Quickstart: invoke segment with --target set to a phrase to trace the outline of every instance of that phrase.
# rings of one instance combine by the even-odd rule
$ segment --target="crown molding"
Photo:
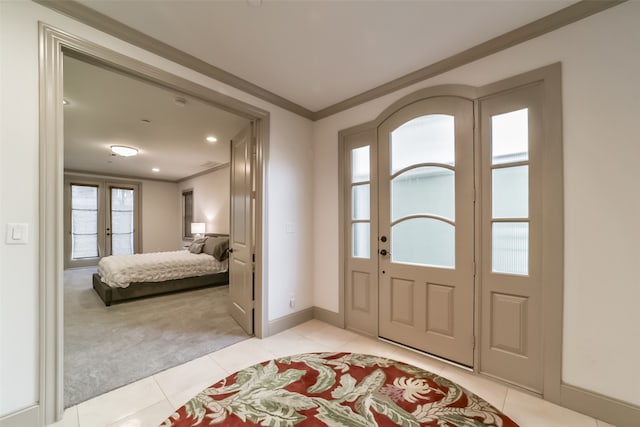
[[[303,117],[316,121],[346,110],[419,82],[433,77],[540,36],[610,8],[623,3],[628,0],[582,0],[558,11],[518,28],[415,71],[322,109],[314,112],[278,95],[145,34],[73,0],[58,1],[52,0],[31,0],[37,3],[99,30],[240,90]]]
[[[312,119],[313,112],[299,105],[261,87],[208,63],[196,57],[156,39],[73,0],[33,0],[34,2],[122,40],[219,81],[263,100],[306,118]]]
[[[312,119],[316,121],[380,97],[419,82],[433,77],[519,44],[540,36],[607,9],[627,1],[628,0],[584,0],[511,31],[494,38],[396,79],[315,112]]]

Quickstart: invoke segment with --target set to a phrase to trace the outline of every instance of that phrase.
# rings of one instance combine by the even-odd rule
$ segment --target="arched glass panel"
[[[391,170],[392,174],[406,167],[421,163],[439,163],[451,165],[455,165],[455,137],[454,116],[438,114],[420,116],[405,123],[391,132]]]
[[[455,268],[455,227],[448,223],[430,218],[414,218],[394,224],[391,229],[391,262],[447,268]]]
[[[440,216],[455,221],[455,179],[454,172],[447,168],[435,167],[419,167],[402,173],[393,179],[391,185],[391,200],[392,222],[410,215],[424,214]]]

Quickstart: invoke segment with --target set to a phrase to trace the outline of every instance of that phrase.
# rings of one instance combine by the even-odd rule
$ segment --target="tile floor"
[[[63,420],[49,427],[155,427],[202,389],[240,369],[262,361],[285,355],[317,351],[347,351],[381,355],[411,364],[449,378],[484,398],[509,416],[522,427],[614,427],[609,424],[561,407],[450,365],[387,343],[358,335],[316,320],[312,320],[291,329],[265,339],[252,338],[184,364],[123,387],[67,409]]]

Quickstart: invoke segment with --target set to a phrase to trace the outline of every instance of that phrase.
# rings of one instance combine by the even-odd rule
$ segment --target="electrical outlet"
[[[293,295],[290,295],[289,304],[290,308],[295,308],[295,295],[291,294]]]

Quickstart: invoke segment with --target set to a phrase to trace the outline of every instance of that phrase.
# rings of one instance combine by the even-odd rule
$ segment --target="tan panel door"
[[[480,121],[482,145],[482,271],[480,372],[501,378],[537,392],[543,389],[542,326],[542,197],[542,110],[539,84],[480,100]]]
[[[250,125],[231,140],[231,208],[229,274],[230,313],[248,334],[253,334],[254,296],[253,263],[252,226],[252,174],[253,146],[252,125]]]
[[[456,97],[437,97],[419,101],[400,110],[383,122],[378,129],[379,157],[379,336],[468,366],[473,366],[474,243],[473,102]]]

